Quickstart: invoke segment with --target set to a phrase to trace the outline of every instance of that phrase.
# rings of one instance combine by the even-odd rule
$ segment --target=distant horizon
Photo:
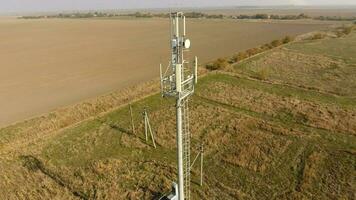
[[[341,8],[349,10],[356,9],[356,4],[352,4],[318,5],[295,5],[281,4],[279,5],[240,5],[242,6],[236,5],[212,6],[206,6],[202,7],[194,6],[186,6],[164,7],[149,7],[127,8],[107,8],[91,9],[87,8],[75,9],[41,10],[25,11],[0,11],[0,15],[14,15],[44,13],[58,13],[65,12],[63,13],[73,12],[77,12],[110,11],[155,11],[159,10],[180,9],[187,10],[191,9],[200,10],[223,9],[251,9],[255,8],[264,9],[306,9],[310,8],[317,9],[332,9]]]

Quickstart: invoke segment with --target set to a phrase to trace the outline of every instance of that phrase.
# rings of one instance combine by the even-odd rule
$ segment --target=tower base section
[[[172,184],[172,189],[171,193],[166,196],[163,197],[159,199],[162,200],[178,200],[178,185],[175,183]]]

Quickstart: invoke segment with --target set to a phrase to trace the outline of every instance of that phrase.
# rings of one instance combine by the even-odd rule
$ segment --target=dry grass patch
[[[17,145],[22,145],[45,136],[57,130],[70,126],[79,122],[112,110],[129,102],[143,97],[149,95],[158,91],[158,84],[153,82],[144,84],[113,93],[71,106],[58,109],[44,116],[39,117],[4,128],[0,130],[0,147],[8,147],[12,149],[17,148]]]
[[[300,100],[295,98],[291,98],[280,96],[255,89],[250,89],[243,86],[239,86],[220,82],[210,83],[206,89],[199,92],[198,95],[223,103],[224,103],[255,112],[268,115],[282,120],[286,122],[292,121],[297,123],[304,124],[319,128],[327,129],[333,131],[345,132],[349,133],[356,134],[356,110],[351,108],[347,110],[340,108],[337,106],[325,105],[321,105],[311,102]]]
[[[342,60],[337,60],[321,55],[309,55],[284,49],[282,50],[275,50],[268,55],[252,61],[244,66],[236,66],[235,70],[241,73],[264,80],[269,80],[277,83],[288,84],[309,89],[327,92],[340,95],[351,95],[355,92],[356,84],[354,80],[355,68],[349,65]]]

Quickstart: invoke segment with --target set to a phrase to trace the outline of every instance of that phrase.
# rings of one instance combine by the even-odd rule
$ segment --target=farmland
[[[258,9],[252,7],[250,8],[245,8],[241,7],[226,9],[228,8],[214,9],[202,9],[202,13],[203,12],[210,14],[219,14],[223,13],[226,15],[235,15],[237,14],[250,15],[262,13],[270,14],[289,15],[297,15],[303,13],[309,16],[315,17],[324,16],[329,16],[348,17],[352,17],[356,15],[356,6],[344,6],[336,7],[329,6],[322,7],[315,6],[285,7],[281,6],[276,8],[270,7],[271,8],[265,7],[266,8],[261,7]]]
[[[46,20],[21,20],[8,17],[0,19],[0,127],[48,112],[62,106],[71,105],[80,101],[150,80],[158,76],[158,63],[167,63],[169,50],[168,37],[168,21],[164,19],[104,19],[60,20],[56,19]],[[237,51],[246,49],[289,35],[296,35],[316,30],[328,28],[330,22],[306,21],[284,22],[258,22],[223,20],[201,20],[197,19],[188,21],[189,35],[194,42],[192,52],[199,57],[202,63],[222,56],[229,55]]]
[[[198,165],[193,168],[192,199],[354,199],[356,155],[356,127],[355,72],[356,32],[340,38],[329,38],[294,42],[274,49],[233,65],[228,72],[223,71],[211,72],[199,80],[196,93],[191,99],[190,103],[193,156],[200,144],[204,142],[205,152],[204,185],[200,188]],[[53,112],[45,116],[0,129],[0,199],[21,199],[25,197],[32,199],[147,199],[156,198],[168,191],[176,172],[175,159],[175,125],[174,102],[157,94],[158,84],[145,86],[154,94],[139,98],[131,93],[116,93],[63,110]],[[146,106],[149,111],[150,118],[157,140],[158,148],[154,149],[150,143],[144,140],[142,112]],[[68,120],[73,120],[98,109],[104,111],[114,107],[113,110],[78,123],[66,124]],[[128,101],[132,105],[136,127],[136,133],[131,130]],[[102,98],[107,98],[119,105],[108,105]],[[262,79],[259,75],[260,71],[266,71]]]

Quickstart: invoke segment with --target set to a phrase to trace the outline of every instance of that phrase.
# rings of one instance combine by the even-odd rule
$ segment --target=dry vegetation
[[[326,104],[310,97],[309,101],[290,94],[283,95],[270,89],[273,85],[253,80],[249,80],[221,74],[217,74],[201,79],[197,94],[192,100],[190,105],[194,150],[198,147],[201,141],[205,143],[205,185],[201,188],[197,183],[199,174],[196,167],[193,171],[193,189],[194,199],[222,198],[227,199],[245,198],[249,199],[284,198],[296,199],[317,197],[324,198],[339,198],[352,199],[353,169],[355,162],[355,138],[354,134],[343,126],[325,127],[319,124],[311,124],[321,119],[316,114],[302,109],[305,104],[313,105],[320,110],[325,108]],[[123,107],[115,111],[65,130],[25,147],[19,151],[2,154],[10,160],[2,160],[1,165],[5,172],[0,178],[6,180],[3,189],[5,197],[40,199],[58,198],[63,199],[151,199],[159,196],[169,190],[170,181],[174,180],[175,168],[174,124],[175,120],[173,102],[162,99],[158,94],[133,103],[137,131],[135,135],[131,131],[128,107]],[[157,139],[158,149],[152,148],[151,144],[145,142],[141,112],[147,105],[150,109],[150,116]],[[305,112],[305,116],[313,119],[307,121],[292,114],[274,112],[281,109],[288,109],[292,104],[297,105],[294,113]],[[336,118],[344,117],[337,112],[338,106],[331,106],[330,111],[336,110],[334,114]],[[219,89],[226,89],[230,92],[218,93]],[[334,119],[326,118],[330,123]],[[23,186],[18,187],[19,180]],[[345,113],[352,112],[348,108]],[[287,88],[281,88],[282,93]],[[217,96],[211,96],[215,91]],[[241,99],[234,96],[240,95]]]
[[[273,40],[272,42],[268,43],[256,48],[247,49],[246,51],[238,53],[229,58],[219,58],[216,60],[205,65],[206,69],[213,71],[214,70],[222,70],[229,71],[231,70],[227,70],[227,67],[232,64],[240,62],[246,59],[254,56],[258,54],[278,47],[284,44],[288,44],[294,40],[294,38],[290,36],[286,36],[282,39],[278,40]]]
[[[202,141],[205,147],[204,186],[200,187],[198,183],[198,165],[193,170],[193,199],[355,199],[356,135],[356,108],[354,79],[356,34],[350,32],[350,35],[331,39],[301,41],[277,48],[233,65],[220,61],[229,67],[230,73],[222,72],[212,73],[200,79],[196,94],[190,102],[193,156]],[[117,93],[71,107],[60,110],[46,116],[8,127],[0,130],[0,199],[154,199],[168,191],[171,183],[175,178],[175,144],[174,131],[175,127],[174,102],[163,98],[158,94],[142,99],[142,88],[138,87],[134,93]],[[154,149],[144,138],[142,112],[145,107],[149,108],[150,120],[157,138],[158,149]],[[127,102],[132,103],[137,133],[132,133]],[[146,94],[157,91],[157,85],[151,84]],[[323,80],[322,72],[327,72],[329,79]],[[96,117],[75,124],[91,115]],[[97,113],[115,109],[105,114],[97,115]],[[260,78],[255,74],[262,73]]]
[[[2,150],[7,149],[13,150],[14,146],[19,147],[19,145],[26,145],[33,139],[37,139],[60,129],[73,125],[77,123],[97,116],[115,109],[121,105],[129,103],[131,101],[139,99],[158,91],[158,84],[154,82],[149,82],[147,83],[138,85],[130,88],[93,99],[85,101],[85,102],[71,106],[58,109],[48,114],[22,122],[0,129],[0,147]]]
[[[328,38],[321,42],[317,41],[326,37],[326,33],[317,33],[310,36],[313,40],[309,40],[292,44],[283,48],[279,48],[274,50],[266,56],[262,55],[234,66],[235,70],[241,74],[247,75],[255,78],[259,78],[262,71],[269,71],[263,78],[269,81],[276,83],[291,85],[319,91],[331,93],[343,96],[354,96],[356,89],[355,75],[356,71],[355,64],[355,34],[349,34],[338,39]]]
[[[1,62],[0,71],[0,127],[44,113],[50,112],[58,107],[68,105],[109,92],[147,81],[158,76],[159,72],[157,65],[162,62],[168,60],[168,46],[164,41],[168,41],[169,20],[165,19],[79,19],[23,20],[7,18],[0,18],[0,58]],[[194,43],[192,47],[194,53],[202,63],[238,51],[250,48],[287,35],[296,35],[328,27],[331,23],[312,22],[290,22],[276,23],[254,22],[238,22],[231,20],[213,20],[193,19],[188,22],[189,35]]]
[[[356,136],[356,109],[352,108],[348,109],[332,105],[320,105],[314,102],[299,100],[291,97],[272,94],[267,93],[261,89],[251,88],[244,88],[239,85],[232,85],[220,82],[218,83],[213,83],[199,93],[197,94],[203,97],[226,104],[239,107],[256,113],[263,114],[272,118],[288,122],[292,121],[312,127],[314,127],[331,131],[337,131],[345,133],[350,133]],[[250,82],[246,81],[246,85]],[[244,83],[242,80],[240,83]]]
[[[242,52],[237,53],[231,57],[227,58],[219,58],[216,60],[212,62],[206,64],[205,68],[212,71],[217,70],[231,71],[229,67],[230,65],[238,63],[244,61],[244,60],[255,56],[259,54],[293,42],[296,38],[289,36],[285,36],[285,37],[281,39],[275,40],[269,43],[267,43],[258,47],[255,47]],[[350,34],[353,29],[352,25],[351,27],[347,26],[348,27],[341,27],[335,30],[335,35],[336,33],[337,37],[341,37]],[[316,32],[311,34],[312,35],[308,37],[305,39],[313,40],[317,40],[322,39],[326,37],[325,33]],[[262,75],[260,79],[264,79],[264,75],[263,77]],[[306,35],[310,34],[309,32],[308,34],[304,34]]]
[[[252,48],[242,52],[237,53],[231,57],[227,58],[219,58],[212,62],[206,64],[205,68],[212,71],[214,70],[218,70],[231,71],[228,64],[235,64],[244,61],[244,60],[255,56],[259,54],[276,48],[290,43],[296,40],[298,41],[303,40],[319,40],[323,39],[327,37],[334,37],[341,38],[349,35],[356,27],[351,24],[345,24],[332,29],[325,31],[318,31],[300,35],[296,38],[289,36],[288,35],[281,39],[274,40],[261,46]],[[266,78],[265,76],[267,72],[264,70],[262,70],[258,77],[262,80]]]

